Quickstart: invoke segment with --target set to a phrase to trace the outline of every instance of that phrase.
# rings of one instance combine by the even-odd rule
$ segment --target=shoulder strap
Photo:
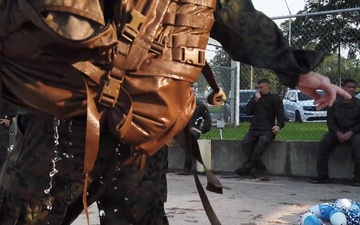
[[[205,65],[202,70],[202,73],[205,77],[208,83],[209,84],[213,91],[208,97],[207,100],[208,103],[214,105],[221,105],[225,102],[226,98],[226,96],[222,89],[218,86],[217,82],[209,64],[206,61]]]
[[[183,149],[191,154],[198,162],[202,164],[205,170],[206,175],[207,179],[207,190],[215,193],[222,194],[223,192],[221,183],[213,173],[207,169],[203,162],[197,141],[193,134],[191,133],[189,127],[189,123],[183,130],[182,132],[178,134],[175,138],[180,145]],[[221,225],[221,224],[215,213],[205,192],[200,181],[198,176],[195,171],[194,175],[196,186],[201,200],[206,213],[211,224],[212,225]]]

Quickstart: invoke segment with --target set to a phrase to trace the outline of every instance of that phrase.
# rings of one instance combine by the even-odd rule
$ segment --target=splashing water
[[[105,211],[104,210],[100,210],[99,212],[99,216],[102,217],[106,216],[105,215]]]
[[[58,173],[58,170],[56,168],[56,162],[60,161],[62,158],[58,156],[59,135],[58,128],[60,124],[60,120],[54,118],[54,151],[55,157],[51,160],[52,162],[52,169],[49,173],[50,180],[48,188],[44,190],[45,195],[49,195],[52,188],[53,181],[53,177]],[[53,209],[52,208],[52,201],[48,200],[46,202],[46,208],[49,210]]]

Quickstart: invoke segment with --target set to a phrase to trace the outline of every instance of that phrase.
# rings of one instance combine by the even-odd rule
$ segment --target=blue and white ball
[[[312,213],[319,218],[326,220],[329,220],[329,216],[331,211],[335,209],[334,208],[331,204],[327,203],[322,203],[324,204],[319,204],[311,207],[307,210]]]
[[[335,209],[331,211],[329,216],[331,224],[334,225],[347,225],[347,221],[346,217],[344,213],[337,209]]]
[[[343,199],[339,199],[335,201],[335,206],[342,209],[348,209],[346,210],[350,209],[351,205],[352,207],[352,203],[351,200],[346,198],[341,198]]]
[[[298,224],[303,225],[321,225],[321,222],[318,217],[313,214],[309,212],[306,213],[301,216],[300,223]]]

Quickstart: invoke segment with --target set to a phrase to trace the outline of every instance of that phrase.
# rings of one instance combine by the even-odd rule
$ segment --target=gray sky
[[[270,17],[281,16],[289,15],[289,10],[288,10],[286,5],[285,0],[252,0],[253,3],[255,7],[258,11],[262,11],[265,14]],[[304,9],[305,4],[305,0],[287,0],[288,5],[291,12],[291,14],[295,14],[300,10]]]

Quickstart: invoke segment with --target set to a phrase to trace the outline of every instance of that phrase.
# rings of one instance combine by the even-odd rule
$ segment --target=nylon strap
[[[202,69],[202,73],[205,77],[208,83],[214,92],[219,92],[220,90],[220,89],[215,79],[215,77],[211,69],[211,68],[207,62],[206,62],[204,67]]]
[[[207,169],[203,162],[200,152],[197,140],[191,133],[188,124],[179,135],[176,136],[176,139],[180,145],[196,159],[200,163],[201,163],[205,170],[207,179],[207,185],[206,189],[210,191],[215,193],[222,194],[222,186],[219,180],[214,176],[212,172]],[[194,177],[198,193],[200,197],[201,201],[209,220],[212,225],[221,225],[221,224],[214,211],[202,186],[202,185],[196,172],[195,171]]]

